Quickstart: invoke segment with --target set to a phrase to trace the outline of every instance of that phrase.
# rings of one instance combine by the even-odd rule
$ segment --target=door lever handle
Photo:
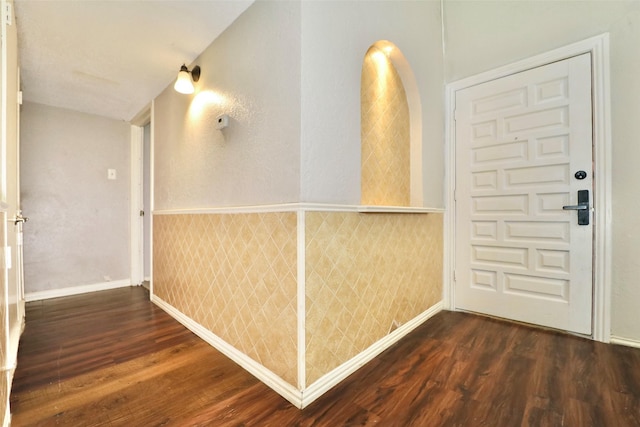
[[[29,219],[28,217],[24,217],[22,214],[22,211],[18,211],[15,216],[15,217],[8,220],[10,222],[14,222],[15,225],[18,225],[20,223],[24,223],[28,221]]]
[[[580,204],[578,205],[571,205],[563,206],[563,210],[586,210],[590,207],[586,204]]]
[[[578,225],[589,225],[589,218],[590,214],[589,209],[589,190],[578,190],[578,205],[571,205],[563,206],[563,210],[576,210],[578,217]]]

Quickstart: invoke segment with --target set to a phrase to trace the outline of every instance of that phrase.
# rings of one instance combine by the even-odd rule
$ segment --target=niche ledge
[[[428,213],[440,213],[444,212],[444,209],[438,208],[414,207],[408,206],[388,206],[366,205],[357,205],[357,211],[361,213]]]

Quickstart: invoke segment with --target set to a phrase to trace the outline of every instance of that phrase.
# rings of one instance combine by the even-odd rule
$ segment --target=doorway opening
[[[144,286],[151,291],[152,287],[152,205],[152,147],[153,143],[152,118],[152,106],[150,105],[131,121],[131,235],[131,284]]]

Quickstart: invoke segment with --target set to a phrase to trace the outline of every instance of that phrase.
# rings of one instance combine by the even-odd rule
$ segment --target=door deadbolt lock
[[[582,180],[586,178],[587,177],[587,173],[585,171],[581,170],[578,170],[574,175],[575,178],[579,180]]]

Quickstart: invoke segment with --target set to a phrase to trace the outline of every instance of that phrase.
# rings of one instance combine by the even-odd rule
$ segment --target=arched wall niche
[[[395,44],[381,39],[369,48],[363,60],[361,83],[361,204],[373,206],[410,206],[421,207],[423,203],[422,160],[422,136],[421,105],[416,80],[411,67],[399,48]]]

